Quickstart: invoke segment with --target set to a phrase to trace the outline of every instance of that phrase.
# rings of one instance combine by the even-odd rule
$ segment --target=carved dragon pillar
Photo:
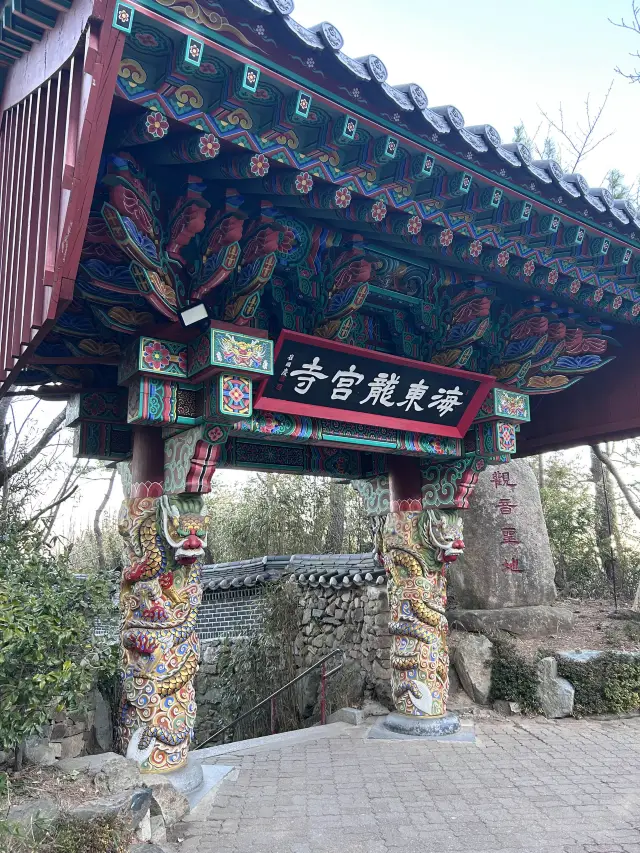
[[[119,523],[120,532],[125,541],[126,559],[121,585],[121,700],[119,726],[120,748],[126,755],[139,761],[142,772],[165,772],[180,769],[186,764],[196,716],[193,680],[198,668],[199,643],[195,628],[201,596],[201,561],[204,556],[208,519],[202,515],[202,496],[195,494],[163,495],[163,444],[161,431],[151,427],[134,427],[131,493],[123,502]]]
[[[448,623],[445,614],[447,581],[445,568],[463,552],[462,520],[457,510],[423,509],[422,474],[418,460],[406,457],[390,457],[389,470],[390,511],[383,525],[381,549],[387,574],[391,619],[389,629],[392,636],[391,660],[392,676],[392,691],[396,712],[386,719],[385,726],[394,730],[414,734],[449,733],[457,730],[459,724],[456,718],[446,714],[449,682],[449,658],[447,646]]]

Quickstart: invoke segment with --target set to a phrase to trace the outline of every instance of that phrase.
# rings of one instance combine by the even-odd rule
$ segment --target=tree
[[[632,9],[632,18],[629,22],[622,18],[619,22],[613,21],[610,17],[609,20],[614,26],[630,31],[637,35],[640,35],[640,4],[634,0],[631,5]],[[622,71],[618,65],[615,69],[616,72],[631,82],[636,82],[640,81],[640,71],[636,67],[630,73]],[[633,59],[640,59],[640,52],[636,51],[629,54]]]
[[[554,455],[545,468],[545,485],[541,490],[542,504],[556,570],[556,584],[566,594],[599,595],[606,589],[605,577],[597,555],[594,516],[594,502],[590,493],[587,479],[575,465],[569,465]]]
[[[109,611],[111,606],[106,583],[99,575],[85,580],[74,577],[63,560],[56,558],[48,551],[36,529],[16,525],[6,530],[0,544],[0,685],[0,746],[5,749],[15,749],[17,770],[21,766],[23,740],[42,729],[53,710],[74,709],[80,705],[100,669],[111,656],[103,642],[94,636],[93,625],[96,617]]]
[[[330,510],[329,519],[324,542],[324,551],[327,553],[341,553],[342,549],[345,530],[346,498],[346,492],[347,486],[339,481],[331,481],[329,488],[329,506]]]
[[[231,486],[214,480],[212,492],[207,498],[207,510],[211,519],[208,541],[209,559],[213,562],[224,562],[266,555],[284,555],[296,553],[322,553],[331,550],[351,552],[370,550],[372,546],[370,524],[364,513],[359,495],[347,485],[323,478],[270,473],[253,475],[244,484]]]
[[[42,419],[41,400],[28,401],[28,407],[23,406],[28,400],[13,391],[0,400],[0,486],[2,490],[1,519],[6,524],[11,518],[15,522],[18,517],[23,525],[40,520],[45,539],[49,536],[61,505],[76,493],[80,479],[93,469],[88,461],[75,460],[71,465],[68,460],[70,444],[69,436],[63,435],[65,410],[55,414],[48,423]]]

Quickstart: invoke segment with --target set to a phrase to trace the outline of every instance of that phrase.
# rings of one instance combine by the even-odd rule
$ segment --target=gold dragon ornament
[[[457,512],[429,510],[391,513],[387,516],[383,533],[383,557],[387,574],[391,618],[389,629],[393,639],[391,652],[392,694],[398,712],[414,716],[439,716],[445,714],[449,683],[449,657],[447,647],[448,622],[445,616],[446,598],[446,566],[463,553],[462,520]]]
[[[121,664],[122,691],[118,732],[121,750],[128,756],[137,760],[145,772],[164,772],[178,769],[186,763],[195,722],[196,710],[193,681],[199,663],[199,643],[196,631],[197,611],[202,597],[201,564],[206,544],[209,519],[202,515],[202,496],[181,495],[137,498],[124,501],[119,518],[119,530],[125,541],[127,562],[123,571],[120,596],[122,657]]]

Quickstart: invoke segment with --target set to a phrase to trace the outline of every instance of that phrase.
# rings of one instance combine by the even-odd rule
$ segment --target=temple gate
[[[202,502],[217,468],[293,472],[351,479],[375,520],[378,551],[389,581],[395,713],[387,725],[412,732],[452,731],[458,723],[446,714],[448,683],[446,569],[464,551],[463,518],[480,470],[509,461],[519,440],[524,453],[639,433],[640,417],[636,355],[640,350],[640,219],[634,207],[548,161],[536,161],[522,143],[504,143],[492,125],[467,126],[455,106],[431,106],[420,85],[390,85],[384,63],[373,54],[356,60],[344,53],[341,33],[327,22],[305,29],[292,16],[293,0],[47,0],[5,4],[0,35],[0,234],[2,394],[17,384],[45,399],[67,400],[67,425],[75,427],[75,455],[118,463],[126,486],[120,522],[128,557],[122,580],[122,671],[121,746],[150,772],[178,769],[186,762],[196,711],[192,684],[200,655],[195,630],[207,525]]]

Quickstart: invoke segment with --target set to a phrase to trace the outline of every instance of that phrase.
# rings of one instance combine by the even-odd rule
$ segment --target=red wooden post
[[[321,669],[321,701],[320,699],[321,724],[324,725],[326,724],[326,663],[323,661]]]
[[[421,511],[422,507],[422,496],[421,492],[422,478],[419,459],[414,457],[405,457],[390,455],[388,457],[389,481],[391,512]]]

